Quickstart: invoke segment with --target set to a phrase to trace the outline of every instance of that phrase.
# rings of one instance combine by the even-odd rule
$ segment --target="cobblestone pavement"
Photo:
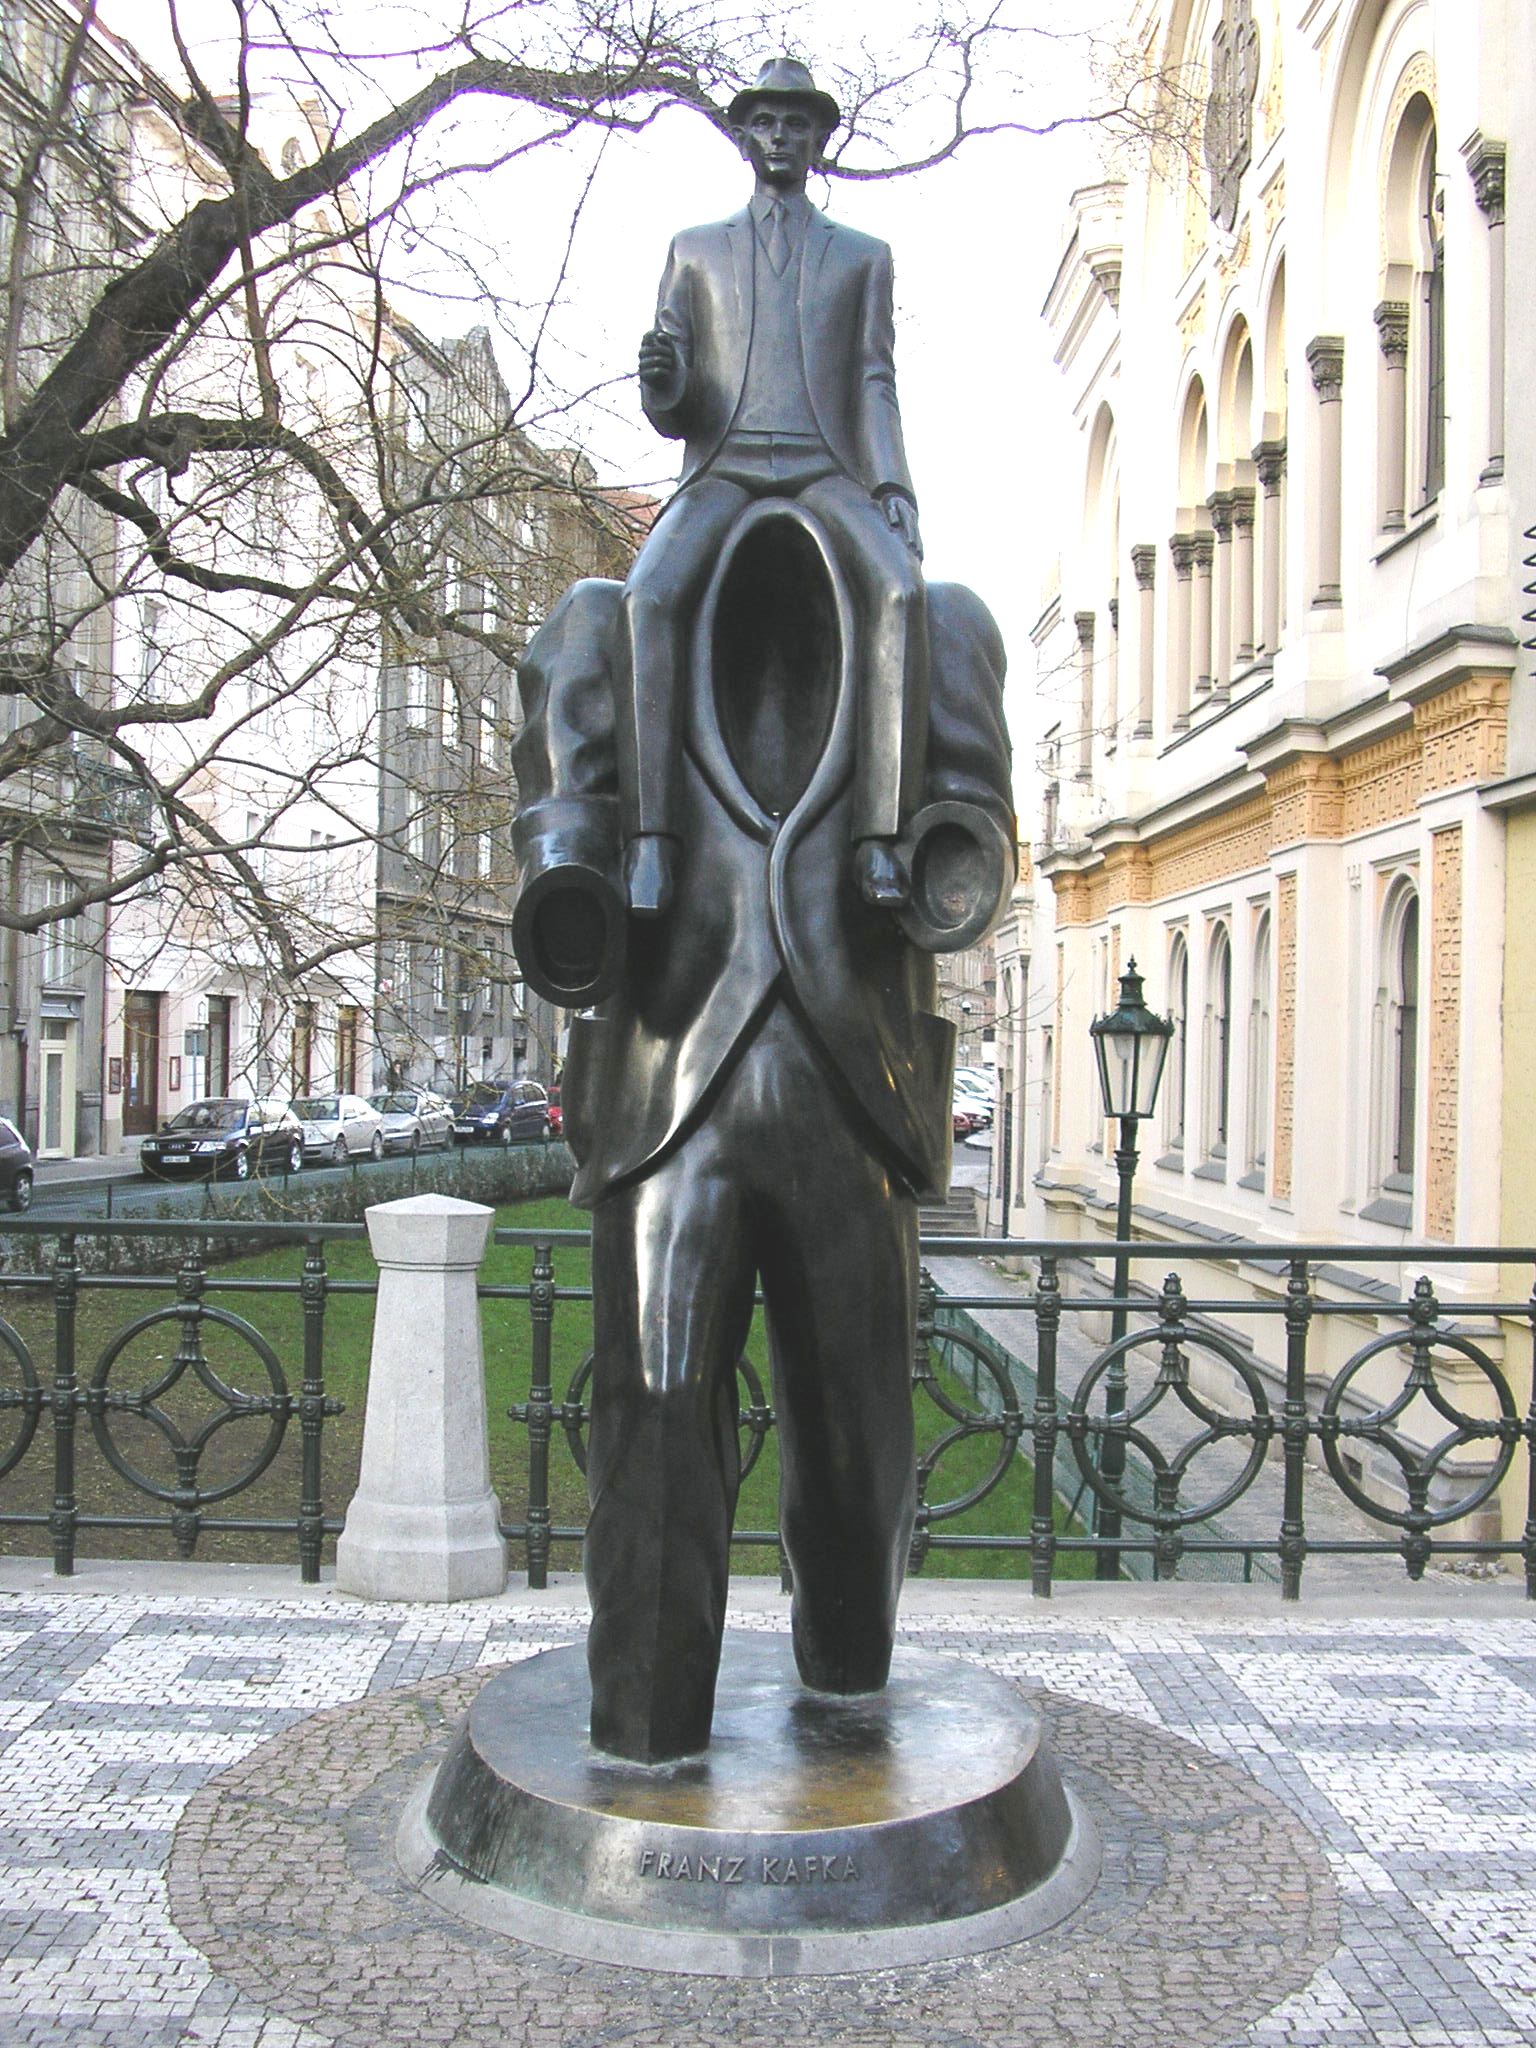
[[[289,2048],[493,2039],[517,2045],[825,2040],[929,2048],[1083,2040],[1085,2030],[995,1994],[1030,1945],[963,1965],[932,1971],[729,1991],[539,1959],[541,1993],[459,2032],[444,2029],[442,2005],[474,1996],[518,1963],[388,1916],[386,1890],[347,1891],[333,1845],[380,1864],[381,1818],[366,1841],[346,1787],[306,1760],[326,1756],[379,1786],[424,1737],[381,1733],[422,1712],[409,1697],[452,1711],[463,1689],[448,1681],[581,1633],[579,1588],[444,1609],[363,1606],[328,1595],[216,1598],[193,1567],[181,1592],[44,1589],[11,1569],[0,1583],[0,2039],[11,2048]],[[1327,1603],[1281,1615],[1271,1601],[1204,1603],[1151,1587],[1112,1606],[1085,1596],[1048,1611],[978,1585],[916,1590],[905,1633],[1065,1698],[1063,1756],[1073,1762],[1073,1726],[1097,1727],[1097,1768],[1126,1784],[1178,1764],[1226,1790],[1224,1819],[1256,1846],[1194,1859],[1207,1962],[1229,1946],[1236,1963],[1255,1920],[1283,1910],[1289,1952],[1267,1958],[1282,2001],[1249,1995],[1253,2015],[1227,2036],[1101,2006],[1097,2037],[1108,2048],[1178,2048],[1219,2038],[1263,2048],[1500,2048],[1536,2041],[1536,1623],[1498,1593],[1407,1613],[1340,1615]],[[323,1950],[364,1935],[377,1956],[397,1944],[413,1984],[409,2004],[295,2018],[294,1986]],[[1203,1985],[1169,1950],[1187,1936],[1159,1906],[1154,1873],[1133,1871],[1143,1904],[1115,1926],[1124,1955],[1115,2001],[1160,1976],[1180,2010],[1199,2008]],[[234,1837],[214,1824],[234,1794],[252,1813],[248,1926]],[[287,1798],[289,1831],[308,1828],[315,1852],[277,1884],[274,1821]],[[224,1901],[221,1932],[170,1891],[171,1867]],[[744,1626],[782,1628],[786,1614],[769,1589],[748,1588],[739,1603]],[[1070,1982],[1074,2001],[1107,1997],[1086,1971]],[[1232,1786],[1256,1786],[1248,1819],[1233,1819]],[[1266,1863],[1270,1812],[1291,1845]],[[345,1749],[359,1737],[379,1751],[366,1771]],[[1253,1870],[1269,1870],[1273,1897],[1256,1896]],[[309,1808],[292,1785],[314,1768]]]

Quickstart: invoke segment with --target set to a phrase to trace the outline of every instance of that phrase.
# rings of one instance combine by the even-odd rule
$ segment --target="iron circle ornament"
[[[775,1412],[766,1399],[762,1381],[751,1360],[744,1356],[737,1360],[738,1392],[738,1430],[747,1434],[742,1448],[738,1484],[745,1481],[759,1460],[766,1440],[775,1423]],[[565,1436],[572,1459],[583,1476],[587,1471],[586,1430],[592,1416],[587,1397],[594,1371],[595,1353],[589,1350],[572,1377],[564,1401],[555,1409],[555,1417]],[[515,1407],[510,1413],[522,1420],[524,1410]]]
[[[951,1354],[944,1360],[952,1379],[959,1377],[952,1359],[955,1350],[966,1354],[989,1375],[998,1397],[998,1407],[967,1407],[955,1399],[932,1372],[920,1372],[915,1376],[935,1405],[953,1424],[919,1455],[917,1467],[918,1527],[922,1530],[965,1513],[990,1497],[1013,1463],[1025,1424],[1016,1389],[1006,1368],[980,1340],[959,1329],[946,1327],[933,1329],[930,1340]],[[959,1445],[991,1433],[1000,1439],[990,1468],[964,1491],[946,1501],[930,1502],[927,1496],[929,1485],[943,1458]]]
[[[1166,1312],[1170,1296],[1166,1292],[1163,1325],[1130,1334],[1100,1352],[1080,1381],[1067,1414],[1066,1429],[1082,1479],[1095,1497],[1131,1520],[1169,1530],[1189,1527],[1218,1515],[1246,1492],[1261,1470],[1277,1424],[1258,1371],[1237,1347],[1214,1331],[1193,1332]],[[1138,1351],[1159,1346],[1165,1354],[1151,1387],[1139,1400],[1110,1416],[1089,1413],[1093,1393],[1112,1371]],[[1180,1494],[1194,1460],[1214,1443],[1245,1437],[1252,1441],[1242,1468],[1222,1490],[1193,1504],[1180,1505]],[[1105,1480],[1093,1452],[1093,1443],[1114,1434],[1138,1450],[1154,1474],[1154,1506],[1139,1505],[1119,1487]],[[1189,1383],[1186,1351],[1202,1351],[1220,1358],[1239,1380],[1251,1403],[1250,1414],[1233,1416],[1205,1402]],[[1171,1394],[1203,1427],[1172,1456],[1141,1426]]]
[[[1320,1407],[1320,1438],[1326,1466],[1344,1496],[1372,1519],[1413,1533],[1458,1522],[1484,1504],[1507,1476],[1524,1428],[1508,1381],[1484,1350],[1467,1336],[1438,1326],[1438,1307],[1428,1280],[1421,1279],[1415,1288],[1408,1331],[1387,1331],[1355,1352],[1331,1382]],[[1391,1400],[1346,1423],[1340,1412],[1349,1389],[1374,1359],[1407,1346],[1413,1354],[1403,1385]],[[1388,1454],[1401,1470],[1409,1505],[1398,1509],[1371,1496],[1345,1462],[1342,1447],[1345,1440],[1369,1443]],[[1472,1364],[1491,1388],[1498,1407],[1497,1419],[1469,1415],[1446,1396],[1435,1372],[1435,1352],[1450,1352]],[[1426,1505],[1429,1487],[1452,1453],[1473,1443],[1498,1443],[1498,1452],[1488,1470],[1464,1494],[1436,1509]],[[1450,1428],[1437,1442],[1426,1447],[1412,1445],[1395,1427],[1415,1400],[1422,1397]]]
[[[17,1438],[9,1450],[0,1454],[0,1477],[4,1477],[19,1464],[33,1442],[47,1399],[29,1348],[16,1329],[7,1321],[0,1319],[0,1344],[15,1362],[21,1377],[20,1389],[0,1388],[0,1412],[19,1409],[21,1420]]]
[[[271,1344],[248,1321],[228,1311],[199,1302],[183,1302],[145,1314],[119,1331],[100,1356],[87,1389],[86,1400],[96,1444],[118,1475],[149,1497],[172,1506],[202,1508],[231,1497],[256,1481],[269,1468],[283,1442],[293,1403],[281,1362]],[[109,1384],[112,1369],[131,1343],[150,1330],[166,1323],[180,1323],[184,1339],[162,1373],[135,1393],[116,1393]],[[205,1489],[196,1482],[202,1454],[225,1426],[255,1417],[267,1417],[267,1436],[246,1467],[218,1485]],[[223,1381],[202,1353],[201,1330],[209,1323],[231,1332],[250,1346],[266,1373],[271,1391],[266,1395],[247,1395]],[[110,1417],[123,1412],[152,1425],[168,1446],[181,1482],[167,1487],[137,1467],[113,1437]],[[201,1429],[188,1436],[160,1404],[190,1373],[221,1406]]]

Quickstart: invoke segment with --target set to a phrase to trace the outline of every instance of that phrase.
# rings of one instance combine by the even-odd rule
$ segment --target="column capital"
[[[1168,544],[1176,576],[1183,581],[1189,581],[1193,569],[1197,536],[1191,533],[1176,533],[1170,537]]]
[[[1203,574],[1209,573],[1214,560],[1216,541],[1215,534],[1206,530],[1192,535],[1193,558],[1197,571]]]
[[[1080,645],[1085,648],[1092,648],[1095,636],[1096,614],[1090,610],[1076,612],[1073,616],[1076,633]]]
[[[1233,521],[1233,492],[1227,488],[1212,494],[1207,501],[1207,506],[1211,514],[1214,533],[1217,540],[1224,542],[1230,539]]]
[[[1235,487],[1230,494],[1232,522],[1238,532],[1251,532],[1255,524],[1256,510],[1256,491],[1252,485]]]
[[[1344,369],[1344,337],[1336,335],[1318,335],[1308,342],[1305,353],[1314,385],[1321,402],[1325,404],[1337,402],[1341,399]]]
[[[1473,183],[1477,202],[1491,227],[1504,225],[1506,216],[1506,178],[1507,148],[1505,143],[1488,139],[1479,131],[1474,131],[1461,148]]]
[[[1151,590],[1155,583],[1157,549],[1155,544],[1134,544],[1130,550],[1130,558],[1138,589]]]
[[[1377,328],[1382,354],[1389,364],[1399,368],[1406,365],[1409,341],[1410,309],[1408,302],[1384,300],[1376,306],[1373,317]]]
[[[1118,635],[1119,629],[1119,599],[1118,595],[1108,598],[1106,607],[1112,634]]]
[[[1260,441],[1252,451],[1259,481],[1268,497],[1276,494],[1286,471],[1287,443],[1284,438]]]

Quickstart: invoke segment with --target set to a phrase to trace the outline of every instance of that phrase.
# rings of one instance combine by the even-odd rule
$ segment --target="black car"
[[[489,1141],[504,1143],[548,1138],[551,1130],[550,1104],[544,1087],[529,1081],[491,1081],[479,1082],[453,1100],[455,1140],[462,1142]]]
[[[13,1211],[25,1211],[32,1200],[34,1155],[16,1126],[8,1119],[0,1118],[0,1191]]]
[[[217,1097],[191,1103],[140,1144],[140,1167],[147,1178],[213,1178],[224,1172],[242,1181],[259,1169],[297,1173],[303,1165],[302,1129],[291,1109],[281,1100],[252,1101]]]

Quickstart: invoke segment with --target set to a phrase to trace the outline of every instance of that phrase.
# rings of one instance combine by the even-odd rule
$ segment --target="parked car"
[[[975,1105],[957,1093],[952,1101],[952,1125],[954,1138],[962,1139],[986,1128],[991,1118],[982,1114]]]
[[[426,1090],[407,1088],[377,1093],[368,1098],[369,1104],[381,1117],[385,1148],[409,1152],[448,1146],[453,1142],[453,1111],[445,1099]]]
[[[343,1164],[350,1158],[367,1154],[376,1159],[383,1158],[385,1147],[383,1120],[378,1111],[360,1096],[345,1093],[296,1099],[291,1106],[302,1127],[303,1158]]]
[[[239,1181],[262,1169],[298,1172],[303,1160],[301,1125],[289,1107],[279,1100],[247,1100],[231,1098],[205,1098],[187,1105],[142,1142],[139,1155],[141,1171],[149,1178],[212,1178],[226,1172]]]
[[[489,1080],[476,1083],[453,1101],[455,1139],[464,1142],[488,1141],[506,1144],[549,1137],[553,1127],[546,1090],[535,1082]]]
[[[18,1129],[9,1119],[0,1118],[0,1189],[13,1211],[24,1211],[30,1206],[33,1189],[34,1154]]]

